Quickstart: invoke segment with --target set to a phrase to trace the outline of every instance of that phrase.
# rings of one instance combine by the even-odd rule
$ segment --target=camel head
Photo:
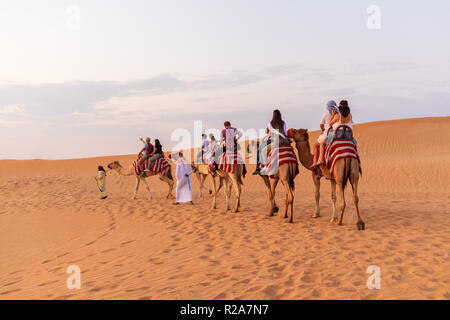
[[[108,168],[112,170],[115,170],[121,168],[121,166],[119,162],[117,161],[115,161],[107,165]]]
[[[296,142],[309,142],[309,138],[308,129],[289,129],[288,132],[288,136]]]

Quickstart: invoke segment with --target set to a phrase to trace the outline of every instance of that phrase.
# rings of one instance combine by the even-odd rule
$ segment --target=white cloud
[[[8,105],[10,106],[6,106],[0,107],[0,115],[13,116],[27,116],[28,114],[22,110],[19,106],[15,105]]]

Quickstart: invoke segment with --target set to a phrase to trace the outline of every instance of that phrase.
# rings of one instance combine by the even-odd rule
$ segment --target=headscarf
[[[330,100],[327,104],[327,109],[331,115],[332,111],[334,110],[332,109],[336,110],[337,113],[339,113],[338,106],[337,108],[337,104],[334,100]]]

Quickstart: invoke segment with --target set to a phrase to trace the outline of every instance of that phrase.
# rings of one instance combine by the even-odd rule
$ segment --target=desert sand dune
[[[261,178],[249,175],[244,180],[241,212],[234,214],[225,212],[224,195],[220,194],[217,211],[210,211],[210,197],[198,198],[198,182],[193,176],[195,205],[172,206],[173,200],[166,200],[167,184],[154,177],[148,179],[154,200],[147,200],[147,191],[142,186],[136,200],[131,200],[135,182],[134,177],[124,177],[112,172],[107,175],[108,200],[99,200],[94,178],[97,167],[118,159],[124,166],[130,164],[135,156],[124,156],[58,161],[34,160],[24,161],[8,160],[0,161],[0,299],[450,299],[450,245],[448,240],[450,232],[450,148],[450,117],[389,121],[355,125],[363,173],[360,183],[360,209],[367,226],[365,231],[356,231],[351,191],[347,188],[347,207],[343,227],[328,223],[331,212],[330,187],[328,181],[322,180],[321,219],[310,218],[314,208],[314,190],[311,173],[302,167],[295,181],[296,185],[294,205],[295,224],[288,224],[279,215],[268,218],[266,192]],[[81,290],[66,289],[66,267],[77,264],[81,270]],[[381,290],[369,290],[366,285],[368,265],[378,265],[381,269]],[[282,210],[284,205],[284,191],[279,187],[276,199]],[[311,142],[318,136],[316,132],[311,135]]]

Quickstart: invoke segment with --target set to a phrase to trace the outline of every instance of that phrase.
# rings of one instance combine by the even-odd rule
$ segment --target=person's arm
[[[334,126],[332,125],[339,121],[339,114],[335,114],[331,121],[330,122],[330,126]]]
[[[140,156],[145,149],[145,147],[144,147],[139,151],[138,156],[139,158]]]
[[[324,124],[320,124],[321,131],[324,132],[325,128]]]
[[[220,141],[219,144],[219,146],[222,146],[224,142],[225,140],[226,142],[226,136],[225,138],[226,134],[226,130],[224,129],[223,131],[222,129]]]
[[[237,134],[236,135],[236,141],[238,141],[243,135],[244,134],[240,131],[236,129]]]

